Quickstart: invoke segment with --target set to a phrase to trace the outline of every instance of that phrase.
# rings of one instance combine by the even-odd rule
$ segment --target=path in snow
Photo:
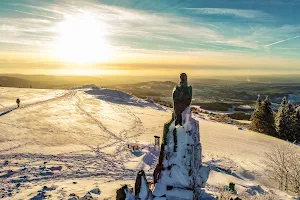
[[[4,107],[6,106],[0,105],[3,107],[0,110],[0,116],[2,116],[11,112],[17,109],[22,109],[26,108],[43,104],[48,103],[52,101],[58,100],[62,98],[66,98],[75,94],[77,92],[71,91],[70,92],[66,92],[62,95],[61,96],[57,96],[47,99],[43,100],[35,101],[28,103],[22,103],[19,108],[16,106]]]
[[[25,188],[34,188],[44,184],[59,184],[67,180],[95,179],[100,183],[104,181],[114,182],[135,178],[137,168],[131,167],[136,165],[140,168],[149,168],[145,165],[140,164],[143,156],[139,158],[127,148],[127,144],[139,141],[146,143],[153,142],[153,135],[162,131],[162,125],[149,124],[143,113],[152,113],[155,120],[166,121],[170,113],[166,112],[162,115],[162,108],[145,101],[132,98],[132,102],[126,105],[119,103],[124,96],[126,102],[131,96],[117,91],[117,95],[109,90],[73,90],[62,92],[58,95],[50,95],[45,91],[46,98],[42,98],[39,102],[35,99],[26,101],[20,108],[0,117],[0,181],[6,185],[5,191],[12,190],[12,194],[15,198],[28,199]],[[99,99],[98,93],[106,95],[107,99]],[[15,185],[20,182],[23,186],[17,189]],[[131,164],[127,165],[127,161],[133,160]],[[4,194],[8,198],[9,191]],[[7,161],[7,165],[1,164]]]
[[[82,107],[82,102],[81,98],[77,95],[75,95],[78,101],[77,101],[76,105],[83,114],[87,116],[91,119],[91,121],[95,122],[98,127],[106,133],[111,136],[115,139],[118,140],[122,141],[124,140],[120,137],[119,137],[110,131],[105,127],[101,121],[94,117],[89,113]]]

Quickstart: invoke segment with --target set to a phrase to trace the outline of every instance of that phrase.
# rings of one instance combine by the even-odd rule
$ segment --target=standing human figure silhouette
[[[20,103],[20,99],[18,98],[17,97],[16,102],[19,109]]]

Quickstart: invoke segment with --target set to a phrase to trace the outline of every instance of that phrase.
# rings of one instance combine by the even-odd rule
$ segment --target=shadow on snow
[[[0,113],[0,117],[5,115],[17,109],[18,108],[15,108],[8,110],[4,112]]]
[[[99,88],[101,89],[93,89],[85,91],[86,93],[94,96],[98,99],[113,103],[119,104],[136,106],[141,107],[150,107],[154,108],[158,110],[166,110],[162,106],[154,104],[154,103],[143,100],[126,93],[121,91],[103,88]]]

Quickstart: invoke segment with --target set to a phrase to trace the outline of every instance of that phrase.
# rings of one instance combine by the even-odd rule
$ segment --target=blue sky
[[[40,63],[49,62],[48,66],[39,67],[48,69],[62,67],[63,61],[56,56],[53,49],[57,49],[57,42],[64,33],[60,27],[70,22],[78,22],[78,27],[72,25],[70,32],[76,33],[81,31],[85,24],[92,20],[94,25],[106,28],[94,31],[105,39],[106,48],[99,49],[93,45],[104,45],[103,43],[88,44],[89,33],[86,33],[82,39],[79,33],[74,40],[70,40],[68,44],[72,43],[72,48],[61,47],[68,52],[68,59],[86,53],[93,56],[93,69],[99,63],[110,65],[119,66],[130,63],[141,63],[137,66],[143,69],[143,64],[147,65],[159,66],[163,69],[168,68],[173,65],[186,66],[194,70],[198,69],[217,73],[219,66],[219,73],[226,73],[226,69],[231,72],[242,73],[269,73],[273,70],[274,74],[286,73],[300,73],[300,0],[270,0],[266,1],[222,0],[197,1],[187,0],[110,0],[96,1],[62,0],[58,1],[52,0],[39,1],[35,0],[0,0],[0,61],[3,71],[17,68],[22,64],[33,70]],[[108,49],[115,53],[108,59],[94,59],[107,56]],[[85,51],[72,52],[83,47]],[[68,62],[79,61],[76,59],[69,59]],[[33,63],[28,65],[28,57]],[[87,56],[85,62],[92,56]],[[94,32],[92,27],[90,32]]]

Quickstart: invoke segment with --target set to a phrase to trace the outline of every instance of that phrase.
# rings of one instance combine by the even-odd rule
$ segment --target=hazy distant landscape
[[[200,105],[204,110],[229,111],[234,107],[239,107],[235,110],[242,111],[244,105],[253,106],[258,95],[265,96],[269,96],[274,105],[279,104],[285,95],[291,102],[296,104],[300,103],[300,76],[254,76],[246,77],[241,76],[237,77],[227,77],[207,78],[203,77],[195,78],[191,78],[190,83],[193,87],[193,105]],[[88,76],[61,76],[39,75],[0,75],[0,86],[7,87],[54,89],[70,89],[82,85],[88,85],[88,84],[120,90],[134,95],[141,98],[147,99],[153,99],[157,101],[169,102],[171,105],[172,99],[172,90],[178,82],[174,77],[170,78],[166,77],[164,78],[149,76],[141,77],[137,76],[133,77],[125,76],[104,76],[100,77]]]

